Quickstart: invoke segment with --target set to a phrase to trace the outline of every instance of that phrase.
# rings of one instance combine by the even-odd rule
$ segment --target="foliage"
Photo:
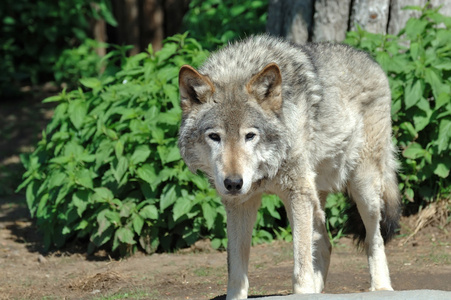
[[[394,138],[402,153],[401,161],[400,180],[399,184],[406,202],[411,201],[420,204],[424,201],[432,201],[436,198],[440,198],[450,184],[451,154],[451,17],[446,17],[438,13],[438,9],[430,10],[426,7],[408,7],[422,12],[421,17],[410,19],[398,36],[371,34],[360,29],[355,32],[348,32],[346,43],[369,52],[380,64],[388,75],[392,93],[392,110]]]
[[[84,41],[87,37],[87,31],[90,19],[95,18],[102,18],[112,25],[116,24],[111,14],[110,1],[104,0],[31,1],[26,0],[1,0],[0,5],[0,58],[0,90],[2,94],[13,94],[12,84],[23,82],[36,84],[52,78],[52,67],[62,51],[70,46],[75,46],[78,41]]]
[[[83,87],[45,100],[60,102],[34,153],[22,159],[27,170],[20,188],[26,188],[27,205],[44,235],[46,248],[59,247],[74,239],[88,240],[90,253],[99,247],[125,254],[141,249],[149,253],[161,250],[166,251],[190,245],[200,238],[210,238],[215,249],[226,247],[225,212],[219,199],[204,177],[190,173],[180,158],[176,143],[181,111],[179,106],[177,76],[180,66],[187,63],[197,67],[208,54],[198,42],[185,34],[169,38],[161,51],[154,53],[150,46],[148,52],[126,58],[127,47],[116,47],[101,61],[91,52],[95,46],[88,40],[77,48],[64,52],[57,64],[57,79],[64,81],[79,77]],[[451,30],[451,19],[425,8],[420,19],[411,19],[399,36],[386,36],[371,34],[360,30],[348,34],[347,43],[371,53],[389,75],[393,98],[394,137],[402,152],[402,168],[400,184],[406,200],[430,200],[438,193],[449,193],[449,186],[451,123]],[[243,33],[239,29],[251,18],[260,19],[249,27],[249,34],[263,27],[265,1],[251,1],[233,6],[237,8],[227,16],[227,24],[200,22],[201,17],[215,21],[224,20],[232,2],[206,1],[198,8],[195,0],[186,19],[194,36],[202,36],[202,44],[211,47],[224,44],[226,40],[240,37]],[[291,236],[282,202],[276,196],[264,196],[253,233],[253,244],[271,240],[275,237],[290,241]],[[346,219],[342,214],[347,204],[342,194],[329,195],[325,209],[328,219],[326,224],[332,240],[342,235],[341,229]],[[101,76],[94,76],[99,68],[105,69]]]
[[[189,31],[191,36],[198,40],[204,48],[210,49],[214,49],[225,44],[230,41],[260,32],[264,32],[266,23],[268,4],[268,0],[256,0],[246,1],[228,0],[224,1],[218,0],[209,0],[205,1],[197,0],[192,0],[189,5],[189,10],[184,18],[184,29]]]
[[[196,41],[183,35],[178,35],[168,39],[161,51],[153,53],[150,46],[149,51],[126,59],[126,49],[120,48],[108,54],[109,65],[122,61],[120,72],[107,66],[104,76],[97,78],[82,78],[81,82],[87,90],[78,89],[48,98],[46,102],[59,101],[52,120],[44,132],[35,152],[28,157],[22,156],[26,170],[21,188],[26,188],[27,204],[43,234],[46,248],[53,246],[61,247],[70,239],[89,239],[89,252],[103,246],[110,250],[126,254],[140,248],[149,253],[159,250],[165,251],[190,245],[200,238],[210,238],[215,249],[226,247],[225,211],[218,197],[205,178],[191,173],[181,160],[176,143],[181,114],[177,85],[178,69],[187,63],[197,66],[206,58],[207,54]],[[258,216],[258,228],[254,242],[272,239],[270,230],[285,225],[277,209],[283,209],[279,200],[268,195]]]
[[[195,41],[184,36],[177,36],[170,39],[159,52],[142,53],[129,58],[125,57],[126,49],[121,48],[108,54],[110,61],[122,60],[122,67],[119,72],[107,74],[101,78],[84,78],[80,80],[88,91],[80,89],[48,98],[46,102],[59,101],[52,120],[44,132],[36,150],[30,157],[23,157],[26,168],[25,179],[20,188],[26,187],[27,202],[32,215],[37,218],[37,224],[43,233],[46,249],[53,245],[59,247],[72,238],[90,238],[89,251],[104,245],[123,254],[133,250],[139,245],[147,252],[153,252],[159,247],[164,250],[189,245],[205,234],[209,236],[224,237],[223,210],[218,210],[220,203],[205,179],[191,174],[180,159],[176,139],[181,111],[178,104],[177,76],[180,66],[186,63],[198,65],[207,55]],[[219,222],[222,226],[214,226]]]
[[[73,48],[63,50],[53,67],[55,80],[59,83],[66,83],[70,89],[77,86],[81,78],[95,77],[102,73],[102,58],[97,54],[96,49],[101,48],[106,48],[106,46],[92,39],[85,39],[80,46]]]

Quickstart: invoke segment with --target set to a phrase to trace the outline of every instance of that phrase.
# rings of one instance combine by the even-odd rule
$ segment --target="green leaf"
[[[80,83],[86,87],[93,89],[101,87],[101,82],[98,78],[94,78],[95,77],[91,78],[82,78],[80,79]]]
[[[405,89],[404,102],[406,106],[406,110],[412,107],[417,103],[419,102],[421,98],[423,93],[424,85],[423,81],[419,79],[412,83],[407,85]]]
[[[57,95],[48,97],[41,102],[45,103],[54,102],[58,102],[64,99],[61,94]]]
[[[115,147],[115,152],[116,156],[118,159],[122,157],[124,149],[124,145],[122,141],[121,140],[117,140]]]
[[[207,190],[209,187],[210,186],[208,180],[204,177],[200,175],[190,173],[189,176],[190,180],[201,190]]]
[[[144,164],[143,166],[137,169],[137,176],[141,179],[149,183],[153,191],[154,189],[155,191],[155,182],[157,178],[154,167],[152,165],[148,164]]]
[[[449,94],[443,93],[439,95],[438,98],[434,99],[436,100],[435,108],[436,110],[441,107],[447,105],[445,104],[451,103],[451,96]]]
[[[128,218],[133,212],[135,209],[136,205],[135,203],[131,201],[126,201],[125,204],[123,200],[123,205],[120,211],[120,217],[124,218]]]
[[[416,133],[421,131],[430,123],[430,119],[432,114],[432,111],[429,105],[429,101],[423,98],[421,98],[421,100],[417,103],[417,107],[420,109],[413,117],[415,129]]]
[[[94,189],[95,193],[96,196],[100,199],[105,201],[109,201],[113,200],[114,196],[112,192],[112,191],[107,188],[103,187],[99,187],[101,188],[96,188]]]
[[[211,206],[211,204],[207,202],[202,202],[202,208],[203,216],[205,219],[207,228],[210,229],[212,229],[215,222],[216,216],[217,216],[217,212],[215,208]]]
[[[435,64],[434,65],[435,68],[441,70],[451,70],[451,60],[447,59],[449,60],[444,60],[439,63]]]
[[[405,32],[408,38],[412,40],[416,40],[417,36],[420,36],[426,28],[428,21],[419,19],[412,18],[407,21],[405,28]]]
[[[84,211],[85,211],[89,202],[90,192],[86,190],[79,190],[73,194],[72,198],[72,202],[75,206],[77,209],[77,213],[81,218]]]
[[[75,179],[76,183],[86,188],[93,189],[93,182],[92,180],[90,171],[87,169],[83,169],[75,173]]]
[[[161,144],[159,145],[164,144],[164,133],[163,129],[157,127],[152,130],[152,137],[151,142],[154,143]]]
[[[47,180],[48,182],[48,188],[51,189],[61,186],[66,180],[67,176],[65,173],[58,171],[54,171],[49,177]]]
[[[136,165],[137,164],[144,162],[149,156],[151,152],[148,145],[138,145],[140,146],[136,147],[134,152],[130,159],[131,162]]]
[[[449,85],[443,83],[441,77],[435,70],[431,68],[427,68],[425,71],[425,81],[431,85],[434,97],[437,99],[439,98],[439,95],[443,93],[448,94],[450,93],[450,89]]]
[[[404,130],[410,135],[410,139],[413,139],[417,137],[418,135],[418,134],[413,126],[410,122],[403,122],[400,126],[400,128]]]
[[[447,119],[443,119],[440,121],[438,137],[436,141],[437,147],[438,145],[438,150],[439,154],[449,149],[450,149],[451,137],[451,120]]]
[[[163,47],[156,55],[158,59],[158,62],[161,63],[166,60],[170,57],[176,53],[177,49],[177,44],[173,43],[168,43],[163,46]]]
[[[131,245],[136,244],[136,242],[134,239],[134,234],[129,228],[125,227],[122,227],[117,230],[115,235],[120,242]]]
[[[38,189],[38,185],[34,183],[36,183],[36,181],[31,181],[27,187],[26,192],[26,199],[27,205],[30,211],[32,217],[34,217],[34,214],[36,210],[35,202]]]
[[[118,183],[120,183],[122,178],[127,170],[129,166],[127,158],[122,156],[123,157],[121,157],[113,163],[113,173],[115,178]]]
[[[94,235],[92,235],[90,239],[92,243],[98,247],[99,247],[103,245],[108,242],[111,238],[114,232],[114,228],[110,226],[106,228],[102,231],[98,230]]]
[[[134,213],[133,216],[132,222],[134,230],[135,231],[137,235],[141,235],[141,233],[144,223],[144,219],[138,214]]]
[[[407,158],[415,159],[417,158],[424,157],[426,150],[422,148],[422,147],[420,144],[413,142],[403,151],[403,156]]]
[[[75,128],[79,129],[82,127],[85,117],[87,114],[88,107],[86,102],[82,100],[78,100],[76,101],[70,102],[68,110],[70,119]]]
[[[182,216],[188,214],[191,209],[192,204],[190,200],[182,197],[179,197],[176,201],[172,210],[173,216],[174,221],[176,221]]]
[[[435,174],[443,178],[447,178],[449,176],[450,170],[450,166],[445,164],[446,163],[439,162],[434,170],[434,174]]]
[[[166,160],[166,163],[168,163],[180,160],[181,158],[180,153],[178,147],[174,147],[176,146],[170,148],[165,160]]]
[[[175,190],[175,185],[167,185],[164,190],[160,199],[160,211],[162,212],[176,201],[177,197]]]
[[[145,219],[157,220],[159,215],[158,211],[155,205],[150,204],[148,205],[147,205],[140,210],[139,215]]]
[[[222,244],[222,239],[218,238],[213,238],[211,241],[211,245],[213,249],[220,249],[222,247],[223,243]]]
[[[108,7],[107,2],[99,1],[101,2],[97,2],[97,3],[99,6],[101,14],[102,15],[104,20],[110,25],[114,27],[117,27],[118,25],[117,21],[116,21],[112,12],[111,8]]]

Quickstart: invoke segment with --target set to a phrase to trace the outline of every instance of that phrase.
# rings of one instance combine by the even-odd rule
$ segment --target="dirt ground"
[[[227,279],[226,253],[212,250],[207,241],[197,243],[195,247],[170,254],[156,254],[148,256],[140,253],[124,260],[114,260],[101,251],[89,257],[75,246],[65,250],[44,254],[40,235],[28,214],[23,195],[15,195],[13,184],[22,171],[17,154],[28,150],[37,141],[39,133],[51,114],[51,108],[35,102],[4,103],[0,103],[0,299],[219,299],[225,299]],[[421,289],[434,289],[451,291],[451,225],[434,221],[442,209],[435,207],[419,215],[402,219],[402,234],[390,243],[386,250],[394,289],[398,290]],[[292,252],[290,243],[276,242],[259,246],[252,247],[249,272],[251,296],[272,295],[285,295],[291,293]],[[328,278],[325,289],[325,293],[353,293],[367,291],[369,287],[369,276],[365,254],[355,249],[350,239],[344,237],[334,246]]]
[[[226,291],[226,253],[212,250],[207,241],[198,243],[195,247],[170,254],[156,254],[148,256],[139,253],[127,259],[117,260],[110,259],[105,253],[100,252],[90,256],[77,252],[74,246],[70,251],[60,251],[42,255],[40,237],[31,221],[21,196],[14,196],[0,200],[0,299],[121,299],[125,298],[138,299],[223,299]],[[405,235],[392,241],[386,249],[394,288],[398,290],[419,289],[434,289],[451,291],[451,242],[449,228],[427,227],[405,242],[409,232],[413,232],[418,217],[403,218],[403,231]],[[282,242],[274,242],[270,244],[259,245],[252,248],[249,274],[250,280],[250,295],[285,295],[291,293],[292,252],[290,243]],[[351,293],[367,291],[369,287],[369,277],[365,254],[355,249],[350,239],[343,238],[334,246],[329,274],[325,289],[325,293]]]

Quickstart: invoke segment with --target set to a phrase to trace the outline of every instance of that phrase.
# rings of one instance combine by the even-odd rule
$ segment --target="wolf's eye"
[[[256,135],[256,134],[251,132],[251,133],[246,134],[245,139],[246,141],[250,141],[253,140]]]
[[[221,139],[219,135],[215,133],[212,133],[207,136],[212,140],[216,142],[220,142]]]

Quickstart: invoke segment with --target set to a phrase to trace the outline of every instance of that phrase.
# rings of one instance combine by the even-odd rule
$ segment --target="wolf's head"
[[[238,79],[239,76],[212,81],[208,75],[203,75],[190,66],[182,66],[179,75],[179,82],[181,102],[183,113],[182,124],[180,129],[179,146],[183,158],[193,172],[200,169],[213,179],[217,191],[224,196],[239,196],[248,194],[260,179],[274,177],[286,153],[285,129],[280,119],[282,115],[282,77],[279,68],[275,63],[271,63],[246,80]]]

